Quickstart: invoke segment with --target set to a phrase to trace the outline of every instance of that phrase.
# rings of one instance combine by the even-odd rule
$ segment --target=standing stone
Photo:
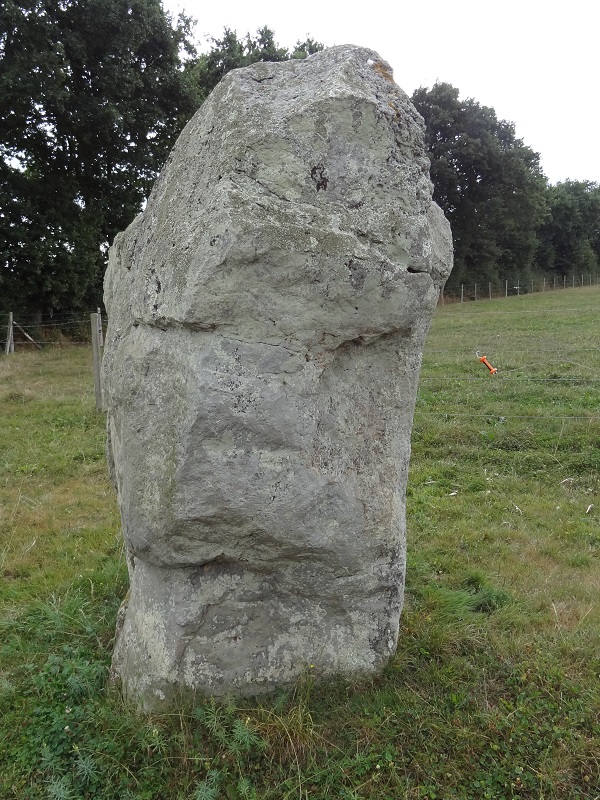
[[[112,668],[126,695],[146,710],[168,706],[180,691],[252,694],[292,682],[311,666],[315,675],[372,673],[386,664],[397,644],[405,568],[405,497],[412,418],[423,344],[439,292],[451,269],[451,237],[448,224],[433,200],[420,116],[393,80],[390,66],[371,50],[343,45],[299,61],[261,63],[228,73],[181,134],[143,212],[114,243],[104,286],[109,328],[104,364],[111,470],[117,488],[130,573],[130,591],[120,613]]]

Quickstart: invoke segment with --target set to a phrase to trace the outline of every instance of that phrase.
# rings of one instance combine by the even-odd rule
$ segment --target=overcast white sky
[[[460,90],[460,98],[472,97],[481,104],[493,107],[500,118],[515,122],[517,136],[541,155],[543,170],[553,184],[564,179],[600,181],[600,3],[596,0],[504,0],[492,3],[485,0],[428,0],[406,3],[401,0],[358,3],[320,0],[163,0],[163,7],[176,15],[181,9],[197,20],[196,33],[202,52],[209,49],[206,36],[219,37],[226,26],[242,35],[266,25],[274,31],[279,45],[290,47],[307,34],[328,46],[350,43],[372,48],[393,66],[396,83],[410,95],[419,86],[431,87],[437,80],[451,83]]]

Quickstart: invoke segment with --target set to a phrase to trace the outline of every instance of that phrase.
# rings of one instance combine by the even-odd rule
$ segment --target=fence
[[[506,280],[502,283],[496,282],[461,284],[459,289],[444,289],[440,295],[440,304],[443,305],[447,302],[464,302],[498,298],[538,292],[555,291],[562,289],[600,285],[600,273],[582,273],[578,275],[574,273],[570,276],[554,277],[550,278],[540,277],[521,282],[521,280],[511,281]]]
[[[34,317],[29,317],[29,323],[26,328],[27,318],[20,317],[18,322],[13,313],[9,313],[5,340],[0,345],[0,352],[4,351],[7,356],[15,351],[15,330],[23,338],[22,346],[33,346],[42,351],[46,345],[61,344],[92,344],[96,409],[105,410],[101,378],[101,355],[104,344],[104,321],[99,308],[88,318],[74,318],[70,316],[40,325]],[[526,289],[518,281],[512,288],[512,296],[538,291],[555,291],[562,289],[600,285],[600,275],[596,274],[581,275],[577,277],[573,274],[569,280],[565,275],[562,279],[554,278],[551,283],[544,278],[536,284],[533,278]],[[443,305],[447,302],[462,302],[504,296],[509,297],[509,282],[505,281],[503,294],[499,294],[492,283],[488,283],[487,293],[482,293],[480,284],[474,283],[472,296],[465,292],[465,284],[461,285],[460,295],[453,295],[444,291],[440,295],[439,304]],[[71,332],[71,338],[47,338],[48,332],[66,330]],[[80,341],[73,341],[72,331],[77,328],[80,332]],[[45,334],[36,338],[32,334],[37,332]],[[84,329],[86,333],[82,336]]]
[[[26,319],[19,317],[20,322],[16,320],[13,312],[9,312],[4,345],[4,354],[8,355],[15,352],[15,332],[24,339],[23,345],[32,345],[43,352],[44,347],[58,343],[81,344],[89,344],[90,338],[92,345],[96,408],[102,410],[104,406],[101,379],[101,353],[104,343],[103,319],[99,307],[96,312],[91,313],[89,321],[85,318],[75,319],[69,316],[61,320],[57,319],[49,323],[40,324],[32,317],[27,325]],[[84,341],[73,341],[62,339],[52,338],[47,338],[48,332],[60,332],[66,329],[70,331],[72,339],[73,330],[76,326],[82,333],[89,323],[92,334],[83,336]],[[32,334],[38,334],[36,339]]]

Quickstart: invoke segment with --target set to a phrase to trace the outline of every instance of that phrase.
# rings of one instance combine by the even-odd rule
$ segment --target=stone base
[[[121,610],[111,676],[120,682],[125,696],[147,712],[172,706],[175,698],[186,691],[214,696],[259,694],[294,682],[309,670],[317,677],[334,674],[363,675],[379,671],[396,649],[404,579],[404,563],[369,566],[365,573],[332,580],[329,596],[316,597],[289,591],[272,576],[253,574],[218,560],[198,568],[175,569],[150,566],[140,561],[134,564],[127,606]],[[365,601],[361,608],[349,609],[344,604],[344,584],[354,596],[363,584]],[[387,576],[387,586],[382,586],[382,576]]]

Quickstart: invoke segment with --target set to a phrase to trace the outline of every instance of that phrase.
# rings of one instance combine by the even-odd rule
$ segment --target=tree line
[[[465,283],[504,285],[505,280],[527,284],[533,276],[550,278],[594,272],[598,269],[600,256],[600,185],[590,181],[568,181],[550,186],[540,167],[540,156],[516,137],[513,123],[498,119],[494,109],[481,105],[473,99],[460,100],[458,89],[447,83],[437,83],[431,89],[421,88],[414,92],[412,100],[426,123],[426,142],[431,162],[431,177],[434,187],[434,198],[443,209],[452,226],[456,264],[447,285],[450,291]]]
[[[227,28],[206,53],[198,53],[192,41],[192,21],[183,15],[174,21],[156,0],[4,0],[0,15],[0,312],[13,310],[40,318],[95,308],[100,300],[108,246],[138,213],[183,126],[227,71],[256,62],[304,58],[324,47],[308,36],[290,49],[280,47],[268,26],[242,37]],[[412,99],[425,121],[435,198],[452,222],[456,266],[450,283],[496,281],[537,273],[550,276],[597,268],[600,254],[600,186],[590,182],[569,182],[550,187],[540,168],[538,155],[516,138],[513,124],[498,119],[493,109],[459,98],[459,90],[443,82],[415,92]]]

